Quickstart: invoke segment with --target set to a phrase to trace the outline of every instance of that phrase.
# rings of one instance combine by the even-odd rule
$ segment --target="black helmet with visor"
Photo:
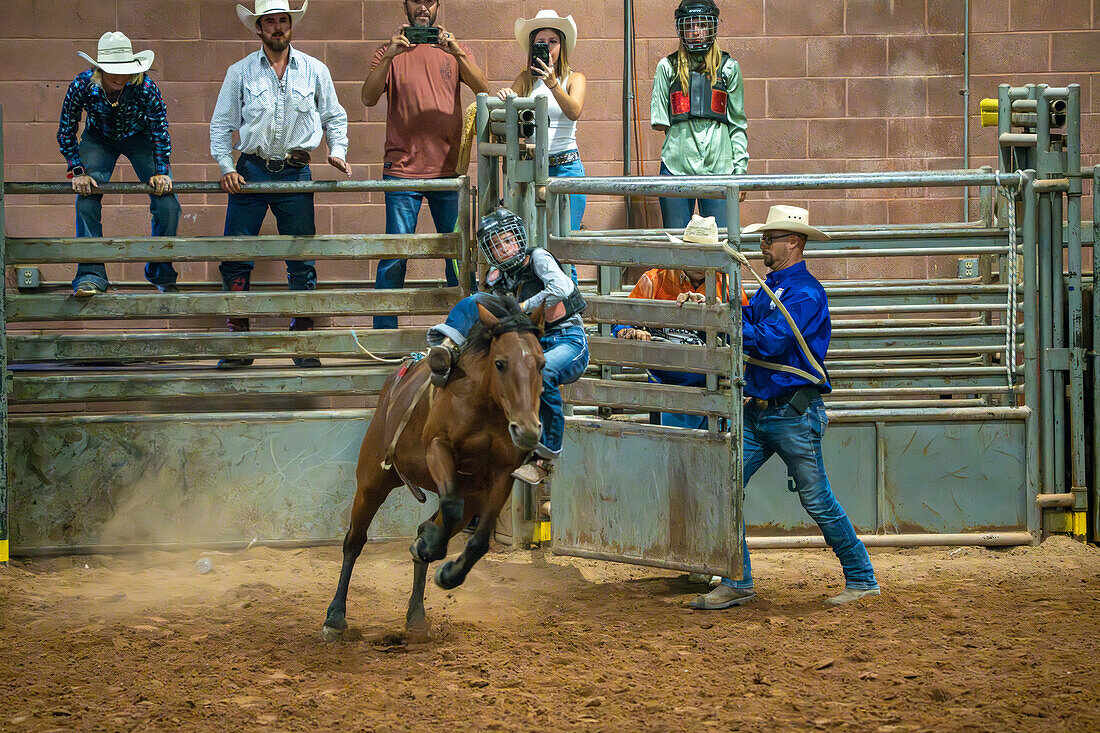
[[[491,266],[499,268],[503,272],[512,272],[522,265],[529,251],[526,229],[523,220],[513,212],[502,207],[481,218],[476,236],[479,247]]]
[[[708,52],[716,40],[719,13],[719,9],[713,0],[682,0],[675,12],[676,29],[680,40],[686,50],[693,54],[702,54]]]

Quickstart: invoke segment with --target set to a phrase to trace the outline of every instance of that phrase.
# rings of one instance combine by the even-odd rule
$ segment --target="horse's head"
[[[486,390],[499,405],[507,418],[510,437],[517,448],[526,452],[534,449],[541,435],[541,423],[539,417],[540,398],[543,384],[541,371],[546,361],[537,336],[543,329],[542,307],[538,308],[534,317],[528,318],[516,307],[514,312],[502,317],[496,316],[479,303],[478,308],[480,321],[490,339],[484,377]]]

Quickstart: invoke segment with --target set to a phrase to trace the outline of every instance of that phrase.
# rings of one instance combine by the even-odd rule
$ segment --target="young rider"
[[[490,290],[513,295],[527,314],[543,305],[546,325],[540,340],[545,359],[540,410],[542,437],[531,458],[512,475],[531,484],[540,483],[550,473],[552,461],[560,455],[564,430],[564,418],[560,386],[574,382],[583,374],[589,359],[587,341],[579,314],[585,307],[577,286],[547,250],[529,247],[526,230],[522,219],[508,209],[500,208],[480,220],[477,236],[478,246],[492,267],[485,282]],[[444,385],[473,325],[478,321],[477,303],[490,306],[491,299],[480,293],[463,298],[450,312],[445,322],[429,329],[428,341],[431,348],[427,356],[434,384]]]

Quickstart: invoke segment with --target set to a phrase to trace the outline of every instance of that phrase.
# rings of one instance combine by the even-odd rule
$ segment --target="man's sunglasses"
[[[796,234],[787,234],[775,236],[768,233],[761,234],[761,241],[766,245],[770,245],[774,242],[792,237],[800,236]]]

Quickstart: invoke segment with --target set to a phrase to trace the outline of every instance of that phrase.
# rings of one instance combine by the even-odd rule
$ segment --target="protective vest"
[[[492,288],[506,290],[514,294],[517,300],[522,304],[545,289],[545,284],[536,272],[532,262],[529,258],[526,263],[513,273],[504,273],[495,268],[489,272],[486,282]],[[573,316],[582,313],[588,306],[575,285],[572,292],[562,302],[552,305],[547,305],[544,312],[547,330],[552,328]],[[553,255],[549,253],[559,267],[561,265]]]
[[[685,93],[680,83],[679,76],[676,72],[678,65],[678,53],[673,53],[667,57],[673,71],[669,95],[670,124],[675,124],[693,118],[709,119],[718,122],[728,124],[727,109],[728,91],[727,93],[728,78],[723,71],[729,58],[729,53],[723,52],[713,86],[705,74],[692,70],[689,76],[689,92]]]

